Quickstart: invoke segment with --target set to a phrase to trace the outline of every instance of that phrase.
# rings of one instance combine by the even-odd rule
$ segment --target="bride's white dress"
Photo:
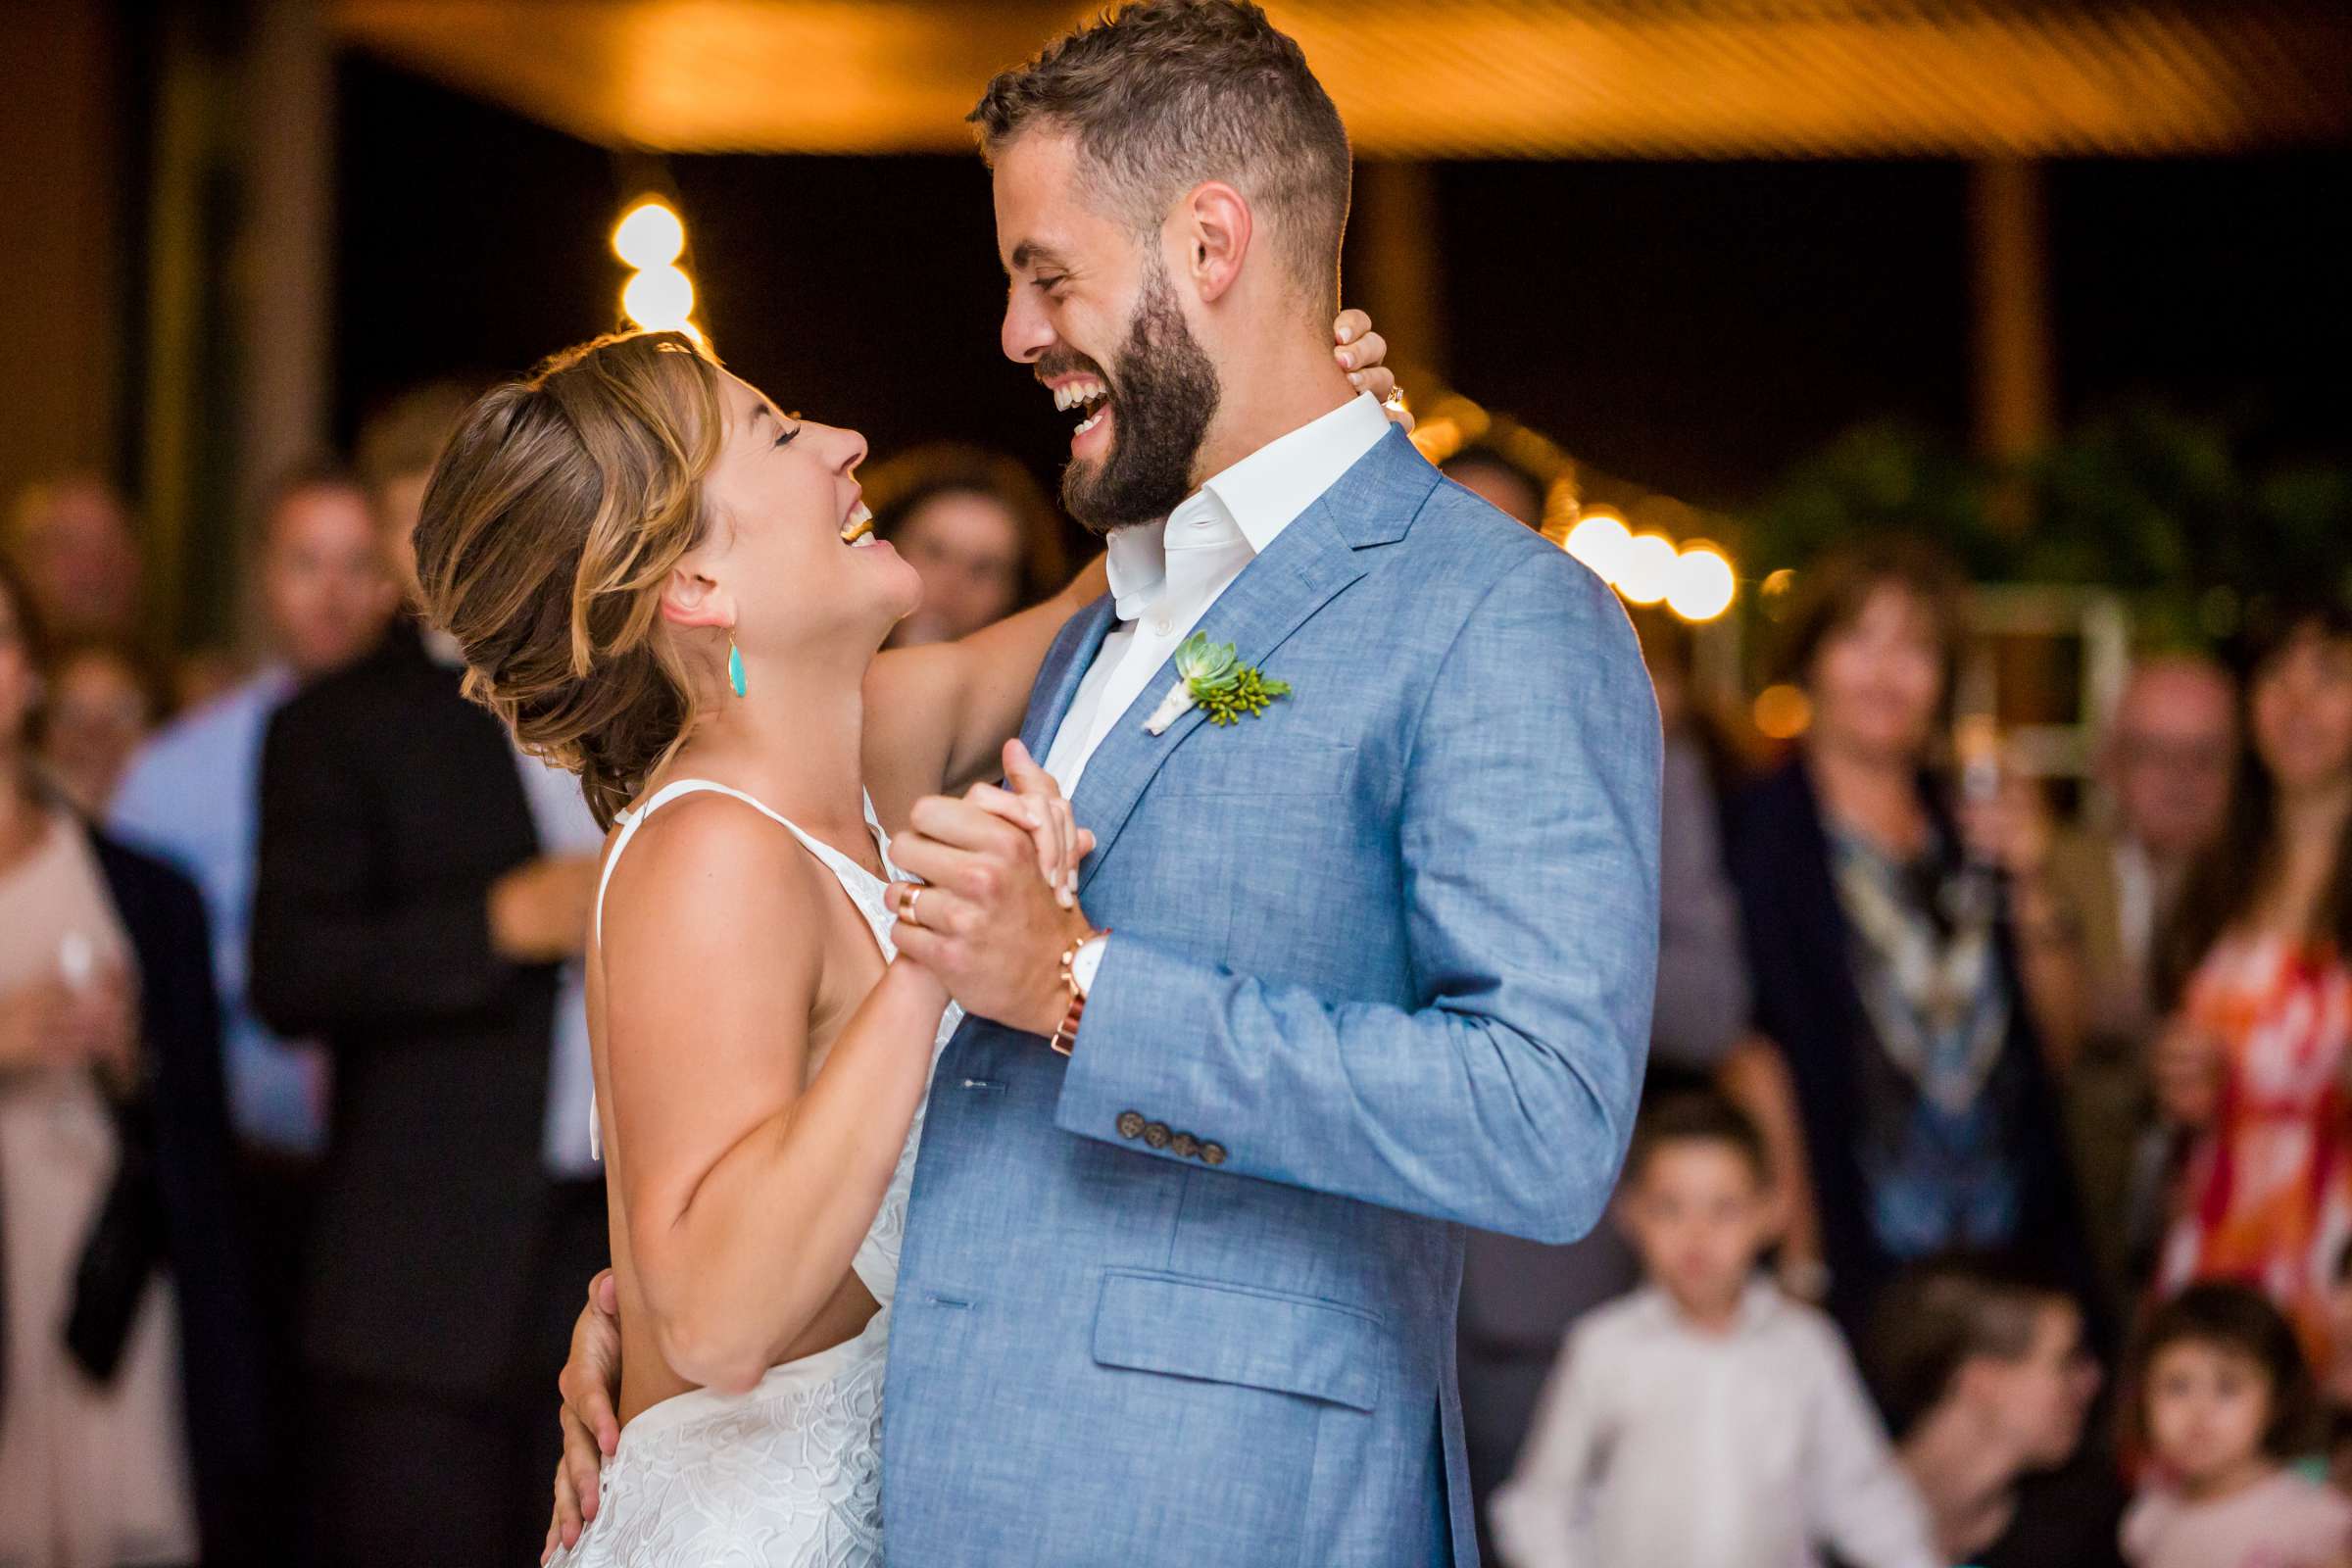
[[[856,1339],[771,1370],[749,1395],[730,1396],[700,1389],[659,1402],[629,1422],[604,1471],[599,1511],[576,1545],[552,1559],[567,1568],[861,1568],[881,1561],[880,1429],[886,1348],[910,1182],[923,1119],[919,1107],[883,1200],[852,1266],[882,1308]],[[832,872],[865,918],[886,959],[895,956],[882,880],[748,795],[706,780],[679,780],[619,818],[621,833],[605,864],[606,881],[641,821],[679,796],[711,791],[742,801],[786,828]],[[934,1064],[962,1015],[950,1005],[933,1044]],[[867,803],[866,817],[885,866],[895,878],[888,840]]]

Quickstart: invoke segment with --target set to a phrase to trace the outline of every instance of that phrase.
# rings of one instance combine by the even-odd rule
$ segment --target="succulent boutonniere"
[[[1178,648],[1173,661],[1179,677],[1144,726],[1151,735],[1159,735],[1182,714],[1197,706],[1205,710],[1210,723],[1222,727],[1262,712],[1273,701],[1289,696],[1292,688],[1285,682],[1266,679],[1256,667],[1241,662],[1234,644],[1211,644],[1204,632],[1196,631]]]

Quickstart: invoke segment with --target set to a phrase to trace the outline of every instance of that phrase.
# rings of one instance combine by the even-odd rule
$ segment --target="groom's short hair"
[[[1142,0],[1055,41],[1030,63],[996,75],[968,119],[978,126],[984,154],[991,157],[1025,130],[1047,124],[1076,137],[1095,195],[1142,231],[1155,228],[1176,197],[1203,182],[1223,179],[1273,220],[1281,251],[1295,277],[1326,317],[1336,311],[1340,250],[1349,204],[1351,154],[1340,116],[1295,41],[1274,27],[1260,7],[1246,0]]]

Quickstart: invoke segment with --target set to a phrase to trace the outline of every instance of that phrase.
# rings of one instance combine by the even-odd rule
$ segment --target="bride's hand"
[[[1096,845],[1092,832],[1077,826],[1069,805],[1054,782],[1017,739],[1007,743],[1003,754],[1009,790],[986,783],[973,785],[964,799],[1031,834],[1041,874],[1056,894],[1057,902],[1066,908],[1075,906],[1078,868]]]
[[[1383,401],[1391,420],[1409,432],[1413,428],[1414,416],[1405,409],[1394,374],[1385,365],[1387,345],[1379,333],[1373,331],[1370,317],[1362,310],[1350,309],[1342,312],[1334,320],[1335,359],[1348,373],[1351,384]]]

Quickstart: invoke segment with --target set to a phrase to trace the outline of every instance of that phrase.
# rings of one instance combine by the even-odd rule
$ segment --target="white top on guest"
[[[1827,1317],[1759,1280],[1749,1284],[1730,1331],[1710,1334],[1693,1326],[1662,1291],[1651,1287],[1591,1312],[1570,1331],[1515,1472],[1489,1506],[1499,1558],[1513,1568],[1812,1568],[1825,1542],[1856,1568],[1940,1568],[1925,1508],[1896,1462],[1838,1333]]]
[[[1087,763],[1102,742],[1240,572],[1383,438],[1391,425],[1379,402],[1367,392],[1260,448],[1206,480],[1162,522],[1124,527],[1108,535],[1106,567],[1118,624],[1104,639],[1048,751],[1044,765],[1067,797],[1074,797]],[[1243,662],[1256,663],[1266,651],[1240,649]],[[1163,692],[1149,693],[1154,706]]]
[[[2221,1498],[2194,1502],[2170,1490],[2144,1492],[2126,1514],[2121,1530],[2124,1554],[2134,1568],[2334,1568],[2352,1554],[2352,1502],[2325,1484],[2283,1469]]]

